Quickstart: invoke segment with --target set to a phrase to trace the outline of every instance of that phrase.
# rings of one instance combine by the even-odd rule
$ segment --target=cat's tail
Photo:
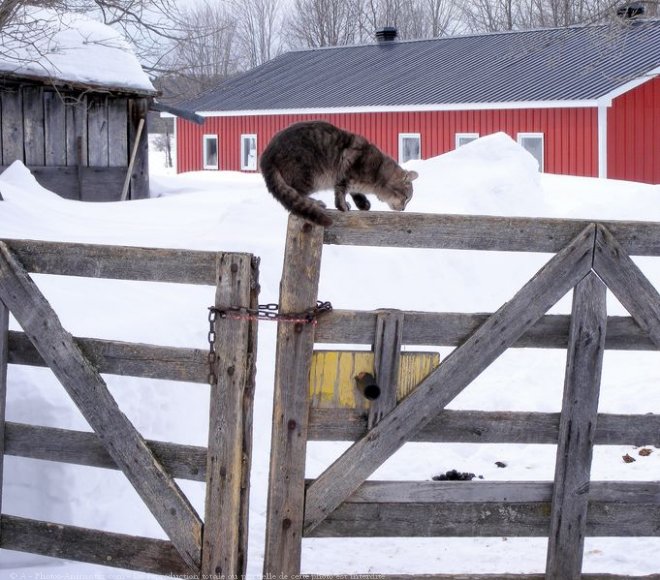
[[[301,217],[313,223],[323,226],[328,226],[333,223],[332,219],[328,216],[320,202],[309,197],[301,193],[287,183],[277,169],[262,173],[267,187],[271,194],[288,210],[292,213]]]

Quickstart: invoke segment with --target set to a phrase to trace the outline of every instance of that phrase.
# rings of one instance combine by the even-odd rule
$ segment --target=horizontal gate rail
[[[459,346],[490,317],[493,313],[442,313],[402,311],[403,318],[402,341],[405,345]],[[319,319],[314,342],[319,343],[373,344],[376,334],[377,311],[343,310],[338,309],[324,315]],[[566,349],[568,342],[568,331],[571,317],[567,315],[545,315],[521,337],[510,348],[543,348]],[[660,349],[638,325],[631,316],[608,316],[605,348],[615,350],[660,350]]]
[[[434,417],[409,440],[414,442],[495,443],[556,444],[558,440],[560,413],[491,411],[445,410]],[[595,431],[595,445],[652,445],[660,447],[660,414],[621,415],[615,414],[600,414],[597,419]],[[367,419],[361,411],[350,409],[312,408],[310,412],[308,433],[310,441],[354,441],[368,434]]]
[[[102,373],[107,374],[126,375],[135,377],[199,383],[208,383],[208,352],[198,349],[160,346],[147,344],[89,338],[73,337],[74,342],[82,349],[93,364]],[[8,362],[13,364],[46,367],[47,365],[25,333],[9,330],[9,345]]]
[[[550,530],[549,514],[551,510],[551,502],[525,502],[513,500],[504,502],[487,502],[398,503],[376,502],[371,504],[344,502],[305,537],[529,537],[548,537]],[[586,529],[587,536],[614,537],[655,536],[658,532],[657,522],[660,517],[660,506],[656,503],[622,503],[615,500],[605,502],[589,501]]]
[[[324,230],[323,244],[385,247],[447,249],[551,253],[557,253],[565,247],[586,227],[593,224],[594,220],[578,220],[512,217],[478,216],[408,213],[373,212],[332,212],[333,224]],[[627,221],[598,221],[614,236],[629,255],[638,256],[660,256],[660,224],[653,222]]]
[[[171,542],[159,539],[145,538],[29,519],[6,515],[2,515],[1,524],[2,548],[101,565],[135,570],[149,573],[184,576],[190,573],[190,569],[180,556]]]
[[[114,469],[119,469],[95,433],[7,422],[5,430],[5,454],[7,455],[87,466]],[[207,449],[203,447],[165,442],[146,440],[147,446],[162,463],[163,467],[175,478],[197,481],[206,481],[206,463]]]
[[[180,283],[216,286],[215,269],[217,253],[199,251],[69,243],[28,240],[2,240],[12,251],[27,271],[40,274],[52,274],[81,277]]]

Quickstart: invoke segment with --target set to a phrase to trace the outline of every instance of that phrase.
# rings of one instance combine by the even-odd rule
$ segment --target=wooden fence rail
[[[571,580],[581,578],[628,578],[632,576],[581,574],[584,536],[660,536],[660,482],[592,482],[589,475],[593,444],[657,445],[660,437],[660,416],[597,414],[602,357],[605,349],[657,351],[660,347],[660,295],[628,256],[660,256],[660,224],[466,216],[351,212],[333,214],[334,224],[324,229],[290,218],[280,300],[302,311],[316,302],[323,244],[555,253],[537,275],[495,313],[477,314],[397,311],[394,325],[383,324],[383,311],[336,310],[321,317],[316,327],[292,333],[282,324],[279,329],[274,418],[264,574],[291,576],[300,574],[301,543],[305,537],[436,536],[549,536],[546,571],[542,574],[469,574],[420,576],[447,580],[498,578]],[[366,479],[407,441],[552,444],[557,446],[555,482],[381,482]],[[376,356],[374,375],[389,384],[403,345],[452,346],[456,349],[411,392],[373,415],[340,394],[310,398],[309,372],[313,346],[323,344],[370,344]],[[500,412],[445,410],[445,406],[507,348],[566,348],[568,355],[562,413]],[[316,479],[304,481],[306,441],[353,441],[353,445]],[[607,316],[604,297],[608,287],[629,311],[630,316]],[[545,314],[570,289],[575,297],[571,316]],[[335,384],[337,389],[356,389],[355,384]],[[384,578],[413,578],[404,574]],[[329,376],[346,374],[329,370]]]
[[[247,518],[256,342],[256,322],[249,320],[218,322],[215,327],[217,354],[213,369],[209,369],[208,350],[166,347],[87,338],[75,338],[68,334],[27,272],[144,281],[211,285],[216,287],[215,306],[256,307],[259,263],[252,255],[9,240],[0,242],[0,410],[1,454],[122,470],[171,539],[164,541],[86,529],[1,514],[0,547],[162,574],[226,574],[239,576],[245,573],[247,542]],[[210,376],[218,377],[211,386],[211,412],[208,448],[144,440],[116,404],[105,384],[100,372],[207,384]],[[4,422],[7,364],[50,367],[95,431],[84,432]],[[173,478],[205,481],[207,490],[204,520],[196,513]],[[7,331],[8,309],[23,328],[23,332]],[[231,424],[217,417],[233,401]],[[223,478],[223,472],[236,473],[236,456],[240,456],[241,467],[238,477]],[[206,326],[207,313],[200,311],[200,324]]]

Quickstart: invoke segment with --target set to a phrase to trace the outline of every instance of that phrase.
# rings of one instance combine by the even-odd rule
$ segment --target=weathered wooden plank
[[[594,257],[594,269],[635,320],[642,329],[656,345],[660,346],[660,294],[627,254],[624,246],[614,237],[613,233],[600,224],[597,228],[596,243]]]
[[[149,166],[148,143],[148,126],[144,126],[144,129],[140,133],[139,128],[141,119],[147,124],[149,104],[149,99],[141,98],[135,99],[129,99],[129,145],[128,149],[131,155],[135,147],[136,149],[135,159],[131,173],[130,190],[130,199],[141,199],[149,197]]]
[[[257,346],[258,324],[253,321],[247,344],[247,366],[248,370],[242,403],[243,441],[243,452],[244,458],[242,468],[242,474],[243,480],[242,484],[240,513],[241,523],[239,534],[239,555],[241,559],[243,570],[241,578],[246,578],[245,567],[247,562],[250,533],[249,527],[250,497],[250,483],[254,430],[254,407],[257,366]],[[260,287],[259,282],[259,270],[260,258],[253,256],[251,265],[252,269],[252,280],[250,302],[250,307],[254,309],[258,308]]]
[[[2,151],[3,164],[7,166],[12,164],[16,160],[24,161],[23,107],[22,106],[22,97],[20,89],[16,88],[9,90],[4,90],[0,92],[0,96],[2,109]]]
[[[579,577],[581,572],[586,529],[592,456],[597,418],[605,339],[607,313],[606,302],[606,287],[593,271],[575,286],[574,293],[566,371],[552,500],[552,507],[547,557],[546,578],[556,580]]]
[[[101,438],[110,454],[117,463],[192,570],[199,570],[201,559],[201,538],[202,522],[186,498],[149,449],[144,440],[117,405],[102,378],[62,326],[57,316],[20,263],[5,244],[0,241],[0,295],[41,355],[67,391],[89,424]]]
[[[20,551],[47,556],[157,574],[180,576],[191,574],[189,569],[170,542],[163,540],[133,536],[22,518],[3,514],[1,522],[2,538],[0,545],[3,549]]]
[[[87,114],[87,126],[88,138],[87,145],[88,165],[106,167],[108,166],[109,152],[108,109],[108,99],[107,95],[93,94],[88,95]]]
[[[550,501],[542,502],[490,502],[424,503],[345,503],[340,506],[305,537],[503,537],[543,537],[548,535],[550,527],[549,523]],[[613,537],[624,536],[635,537],[660,535],[660,503],[650,504],[631,504],[614,502],[590,502],[587,519],[587,532],[588,536]]]
[[[129,376],[200,383],[208,383],[208,353],[199,349],[164,347],[146,344],[74,337],[76,343],[101,373]],[[47,366],[37,350],[24,333],[16,331],[9,331],[9,362],[13,364],[36,366]]]
[[[354,494],[347,499],[346,503],[489,503],[495,502],[510,503],[551,502],[553,493],[553,481],[469,481],[463,482],[441,481],[374,481],[370,480],[363,483]],[[594,481],[584,494],[591,502],[616,502],[628,504],[649,504],[660,503],[660,481]],[[308,480],[308,486],[314,480]]]
[[[44,118],[43,88],[37,86],[27,86],[22,88],[23,98],[23,121],[24,143],[25,163],[29,168],[33,165],[41,166],[45,165],[45,141]]]
[[[128,167],[129,156],[128,143],[128,99],[124,97],[108,98],[108,132],[109,138],[108,165],[116,167]]]
[[[79,180],[80,184],[81,200],[91,202],[120,201],[123,183],[127,169],[126,167],[103,167],[93,166],[79,168]]]
[[[62,95],[54,91],[44,90],[43,96],[44,100],[44,119],[45,141],[45,150],[44,165],[49,166],[66,166],[66,110]]]
[[[380,212],[342,212],[327,210],[332,212],[333,224],[324,231],[324,243],[330,244],[397,247],[432,248],[556,253],[569,244],[592,221],[537,218],[482,216]],[[660,223],[654,222],[603,221],[603,225],[608,228],[630,255],[660,255]]]
[[[0,96],[0,166],[4,166],[3,155],[2,134],[3,134],[2,125],[3,127],[2,114],[2,100]],[[2,196],[0,192],[0,201],[2,201]]]
[[[202,576],[222,575],[237,578],[245,576],[247,561],[247,540],[249,481],[251,458],[251,433],[245,429],[251,430],[252,405],[254,386],[254,362],[257,327],[256,320],[218,316],[215,320],[215,359],[211,392],[205,514],[202,556]],[[221,254],[217,266],[217,286],[215,300],[215,307],[239,307],[254,308],[256,304],[257,282],[254,270],[255,263],[249,254]]]
[[[6,452],[6,425],[5,416],[7,393],[7,375],[8,353],[8,333],[9,311],[5,304],[0,299],[0,513],[2,513],[2,498],[3,472],[4,456]],[[2,541],[2,531],[0,527],[0,545]]]
[[[8,455],[110,469],[119,469],[99,438],[95,433],[77,431],[7,422],[5,437],[5,453]],[[146,442],[149,448],[172,477],[197,481],[205,481],[206,467],[206,448],[202,447],[147,440]]]
[[[402,342],[407,345],[459,346],[488,319],[491,313],[441,313],[404,311],[404,318]],[[319,320],[315,336],[316,343],[347,344],[374,344],[377,311],[334,310]],[[564,350],[567,346],[570,315],[545,315],[517,341],[511,348],[559,348]],[[610,316],[607,323],[606,348],[616,350],[655,350],[659,348],[637,324],[632,317]]]
[[[416,574],[412,575],[402,574],[377,574],[379,580],[544,580],[544,574],[511,574],[507,573],[487,574]],[[581,580],[660,580],[660,574],[655,574],[640,576],[592,573],[594,574],[581,574]],[[350,578],[354,580],[373,580],[373,574],[351,574]],[[319,574],[302,574],[298,576],[298,580],[319,580]],[[331,575],[323,574],[323,580],[346,580],[346,575]]]
[[[182,283],[187,284],[215,285],[215,264],[217,252],[95,245],[87,244],[75,244],[26,240],[3,240],[11,249],[29,272],[37,273],[99,278]]]
[[[369,433],[350,448],[316,480],[307,493],[305,507],[305,527],[308,533],[349,496],[378,467],[436,415],[485,369],[525,332],[569,290],[591,270],[595,232],[595,227],[591,224],[573,242],[549,261],[514,297],[484,323],[464,344],[453,351],[427,379],[423,382]]]
[[[367,428],[372,429],[383,417],[394,409],[397,403],[397,391],[401,353],[403,318],[403,313],[398,311],[381,311],[377,313],[376,334],[374,345],[375,367],[375,377],[380,390],[380,396],[370,404]]]
[[[73,103],[67,104],[66,111],[66,162],[67,166],[74,166],[83,167],[89,164],[87,147],[88,139],[87,118],[88,112],[86,95],[78,95],[74,97],[72,95]]]
[[[308,411],[309,374],[314,341],[314,327],[308,324],[280,322],[278,326],[272,436],[264,566],[264,574],[291,576],[300,573],[301,545],[305,497],[304,485]],[[316,304],[321,260],[323,228],[311,225],[296,217],[290,217],[288,227],[283,272],[280,289],[280,306],[283,313],[295,313],[307,310]]]
[[[433,418],[412,437],[411,441],[428,442],[500,443],[557,444],[559,428],[559,413],[462,411],[444,410]],[[628,415],[600,414],[598,418],[595,434],[595,443],[599,445],[651,445],[660,446],[660,414]],[[357,410],[343,409],[311,408],[310,413],[308,435],[309,441],[356,441],[368,433],[366,413]]]

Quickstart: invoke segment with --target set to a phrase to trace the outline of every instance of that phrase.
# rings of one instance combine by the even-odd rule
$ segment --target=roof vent
[[[620,5],[616,10],[616,13],[618,17],[625,19],[631,19],[643,16],[645,11],[644,3],[638,2],[637,2]]]
[[[379,43],[392,42],[397,38],[398,34],[396,27],[383,27],[383,28],[376,30],[376,39]]]

